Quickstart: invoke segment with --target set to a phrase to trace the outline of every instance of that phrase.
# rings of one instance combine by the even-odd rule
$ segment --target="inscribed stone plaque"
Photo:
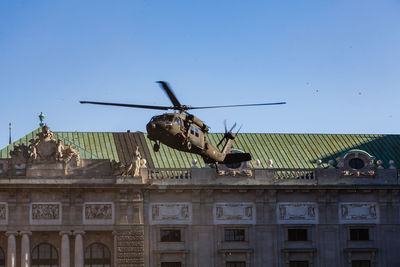
[[[116,248],[117,253],[116,257],[117,261],[117,267],[144,267],[144,231],[140,229],[141,230],[119,231],[116,232],[116,242],[117,250]]]
[[[113,224],[114,220],[114,212],[113,203],[111,202],[86,202],[84,203],[83,214],[83,223],[86,224]]]
[[[214,219],[214,224],[255,224],[255,210],[254,203],[232,202],[228,203],[215,203],[213,211]]]
[[[48,225],[61,224],[61,203],[57,202],[35,202],[30,204],[30,224],[43,224]]]
[[[314,224],[318,223],[318,211],[316,203],[310,202],[281,202],[277,204],[277,220],[279,224]]]
[[[376,202],[345,202],[339,204],[339,217],[340,223],[379,223],[379,213],[378,206]]]
[[[176,203],[171,202],[169,203],[152,203],[150,207],[150,223],[153,224],[190,224],[192,219],[192,210],[191,203],[181,203],[183,202]]]

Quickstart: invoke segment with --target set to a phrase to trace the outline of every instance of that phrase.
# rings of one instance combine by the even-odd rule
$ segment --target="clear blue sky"
[[[288,105],[271,107],[209,110],[200,110],[194,113],[212,127],[211,132],[223,132],[223,119],[243,125],[242,132],[333,133],[400,133],[400,1],[337,0],[295,1],[244,1],[240,0],[218,1],[151,0],[135,1],[55,1],[1,0],[0,5],[0,87],[1,93],[0,148],[8,143],[8,123],[13,122],[13,141],[38,127],[38,116],[42,111],[46,116],[45,122],[55,131],[145,131],[145,124],[157,111],[78,104],[79,100],[90,100],[157,105],[170,105],[169,100],[154,81],[165,80],[169,82],[181,102],[188,105],[215,105],[286,101]]]

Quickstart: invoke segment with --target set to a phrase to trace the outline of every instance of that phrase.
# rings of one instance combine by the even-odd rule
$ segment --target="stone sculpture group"
[[[46,125],[42,127],[42,131],[38,133],[36,139],[31,139],[29,145],[27,146],[24,144],[15,145],[14,150],[10,152],[11,160],[13,165],[45,163],[59,162],[76,166],[80,166],[80,154],[77,150],[75,146],[67,145],[63,145],[61,140],[56,140],[54,137],[54,133],[51,132],[49,127]]]

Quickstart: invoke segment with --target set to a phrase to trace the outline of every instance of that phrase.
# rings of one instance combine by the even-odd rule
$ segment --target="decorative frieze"
[[[190,224],[192,220],[192,210],[191,203],[176,203],[171,202],[169,203],[152,203],[150,207],[150,223],[153,224]]]
[[[278,224],[318,224],[318,213],[317,204],[312,202],[281,202],[277,204],[277,220]]]
[[[114,222],[114,206],[112,202],[86,202],[84,203],[83,214],[83,223],[86,224],[113,224]]]
[[[117,263],[116,265],[120,267],[144,267],[144,230],[132,230],[130,231],[121,231],[115,232],[116,239],[116,243],[117,249],[116,247],[117,256],[116,254]]]
[[[6,202],[0,202],[0,225],[6,225],[8,222],[8,206]]]
[[[213,211],[214,219],[214,224],[255,224],[255,208],[254,203],[246,203],[240,202],[236,203],[232,202],[230,203],[215,203]]]
[[[345,202],[339,204],[339,217],[340,223],[379,223],[379,213],[378,206],[376,202]]]
[[[61,211],[62,213],[61,207],[61,203],[57,202],[35,202],[30,204],[30,224],[37,224],[54,225],[61,224]]]

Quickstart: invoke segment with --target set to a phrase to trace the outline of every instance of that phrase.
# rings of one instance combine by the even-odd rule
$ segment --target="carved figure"
[[[251,218],[252,216],[252,207],[246,207],[245,212],[245,214],[246,216]]]
[[[6,220],[6,207],[5,205],[1,205],[0,208],[0,220]]]
[[[91,219],[95,219],[108,220],[112,219],[112,205],[110,204],[87,204],[85,207],[85,218],[90,220]]]
[[[67,148],[62,152],[63,156],[63,162],[67,164],[71,162],[75,163],[76,166],[79,166],[80,162],[80,152],[77,151],[76,147],[70,145],[65,147]]]
[[[281,220],[285,219],[286,215],[286,207],[282,206],[280,206],[279,209],[280,218]]]
[[[59,205],[57,204],[33,204],[32,207],[32,219],[35,220],[54,220],[59,219]]]
[[[29,157],[29,150],[27,146],[23,144],[20,144],[17,146],[14,145],[14,148],[11,152],[10,150],[11,161],[13,165],[27,164]]]
[[[133,176],[140,176],[141,159],[141,156],[138,145],[136,148],[136,151],[134,161],[134,171]]]
[[[59,140],[57,142],[56,158],[57,161],[62,161],[63,155],[64,145],[63,147],[62,142],[63,141]]]
[[[183,218],[187,219],[189,216],[189,210],[187,206],[183,206],[185,207],[182,207],[181,213],[182,217]]]
[[[41,132],[36,135],[40,138],[38,139],[41,140],[48,141],[53,140],[54,135],[50,130],[50,128],[46,125],[42,127],[42,132]]]
[[[142,158],[139,149],[138,145],[136,148],[135,154],[132,158],[131,163],[127,166],[120,162],[118,163],[114,160],[111,161],[111,167],[112,169],[113,175],[132,176],[136,177],[141,176],[141,168],[146,168],[147,163],[146,159]]]
[[[125,171],[125,166],[124,164],[120,162],[115,162],[117,161],[113,160],[111,162],[111,167],[113,175],[118,175],[116,176],[122,175]]]
[[[223,208],[221,207],[216,207],[216,216],[217,218],[221,218],[223,215]]]

